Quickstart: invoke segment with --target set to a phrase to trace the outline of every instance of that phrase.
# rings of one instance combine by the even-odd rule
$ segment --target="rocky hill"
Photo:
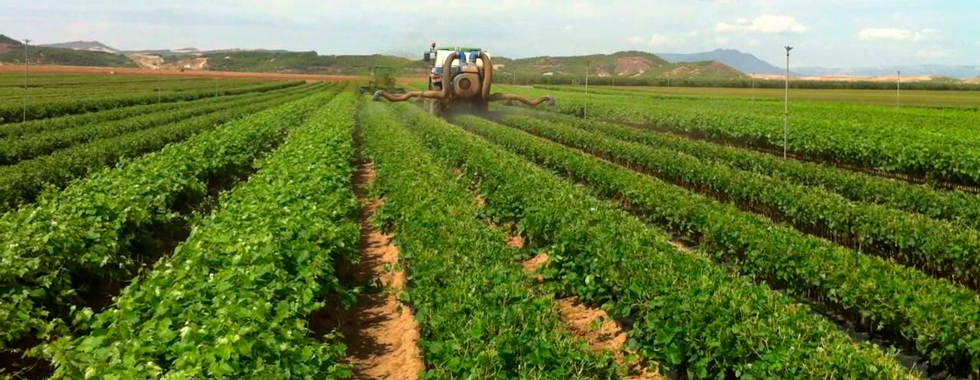
[[[97,41],[73,41],[63,43],[45,44],[40,46],[47,47],[69,49],[75,50],[101,52],[115,54],[121,53],[120,51]]]
[[[31,64],[48,65],[87,66],[116,67],[136,67],[135,63],[125,56],[99,51],[76,50],[69,48],[38,46],[31,45],[28,49],[29,60]],[[23,64],[24,60],[23,44],[7,36],[0,35],[0,63]]]
[[[623,51],[610,54],[601,54],[578,56],[554,57],[547,56],[519,59],[495,58],[494,62],[500,71],[507,73],[516,71],[519,76],[531,75],[531,76],[577,77],[584,76],[587,67],[591,75],[601,78],[636,78],[640,79],[659,78],[702,79],[725,79],[746,77],[743,73],[717,61],[683,62],[671,63],[652,53],[637,51]]]

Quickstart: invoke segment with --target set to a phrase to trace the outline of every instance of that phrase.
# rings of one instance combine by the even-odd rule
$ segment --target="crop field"
[[[783,155],[783,103],[772,100],[603,88],[514,87],[503,90],[531,96],[554,95],[557,103],[537,109],[496,103],[486,115],[431,115],[420,104],[375,102],[357,93],[356,84],[240,79],[163,79],[129,76],[53,75],[36,77],[25,122],[13,75],[0,80],[0,379],[331,379],[354,378],[429,379],[980,379],[980,111],[801,100],[791,106],[786,159]],[[398,360],[376,363],[379,346],[396,347]]]
[[[813,101],[843,103],[866,103],[893,106],[897,103],[906,106],[918,106],[940,108],[980,108],[980,91],[955,91],[911,90],[903,89],[897,95],[895,89],[889,90],[827,89],[794,89],[790,92],[792,101]],[[765,100],[784,100],[784,90],[780,88],[730,88],[708,87],[622,87],[601,86],[597,89],[610,89],[624,91],[649,92],[664,94],[693,95],[731,97]]]

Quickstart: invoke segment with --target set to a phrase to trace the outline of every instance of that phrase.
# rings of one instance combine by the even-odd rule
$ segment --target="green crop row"
[[[891,174],[903,175],[916,179],[976,187],[980,187],[980,150],[975,148],[978,141],[972,127],[980,123],[980,116],[975,112],[951,112],[952,117],[939,110],[902,111],[897,117],[889,117],[893,109],[879,106],[822,106],[798,104],[791,109],[788,148],[791,154],[807,159]],[[606,119],[641,124],[668,131],[710,140],[729,142],[758,149],[781,152],[783,145],[782,109],[773,106],[766,108],[757,107],[744,100],[708,101],[696,98],[679,100],[657,97],[630,95],[590,95],[587,100],[582,93],[564,92],[559,95],[558,112],[584,116],[587,103],[589,118]],[[528,94],[546,93],[542,90],[522,90]]]
[[[351,185],[355,96],[345,91],[289,134],[284,143],[260,164],[259,171],[246,182],[221,197],[221,209],[198,224],[190,237],[170,257],[162,260],[139,282],[128,288],[113,307],[87,322],[91,331],[87,336],[61,340],[45,349],[54,357],[55,378],[118,378],[336,379],[350,376],[343,345],[332,335],[318,337],[309,335],[307,316],[324,305],[325,294],[340,294],[341,303],[353,297],[334,274],[334,261],[356,258],[358,233],[357,215],[358,205]],[[291,105],[280,110],[302,114],[308,111]],[[261,118],[252,123],[277,124],[273,119]],[[278,113],[267,114],[298,120]]]
[[[618,140],[576,128],[523,116],[504,116],[501,121],[505,124],[603,157],[650,174],[669,182],[740,206],[794,226],[800,231],[832,239],[852,248],[890,258],[934,275],[962,283],[974,289],[980,289],[980,234],[971,229],[878,205],[853,202],[821,188],[806,187],[760,174],[735,169],[720,163],[706,162],[685,153]]]
[[[0,139],[0,165],[6,165],[48,154],[54,151],[89,141],[113,137],[127,133],[142,130],[224,110],[262,101],[271,96],[277,96],[277,91],[270,93],[249,93],[238,95],[217,97],[183,103],[182,107],[161,112],[147,114],[100,124],[82,124],[69,128],[8,138]]]
[[[94,141],[82,144],[10,166],[0,167],[0,211],[13,210],[21,205],[35,202],[47,187],[60,188],[66,186],[73,180],[84,177],[95,170],[115,164],[128,158],[159,150],[170,143],[177,142],[226,122],[231,121],[319,90],[318,85],[307,88],[301,87],[266,96],[264,101],[246,104],[240,107],[186,120],[181,122],[134,132],[111,138]]]
[[[110,109],[95,112],[34,120],[18,123],[13,123],[0,126],[0,138],[16,137],[35,133],[65,129],[83,125],[90,125],[117,120],[185,107],[188,104],[183,101],[174,101],[163,103],[155,103]],[[278,86],[265,86],[263,87],[251,87],[254,92],[263,92],[279,90],[285,88]],[[221,98],[220,94],[214,93],[214,97]]]
[[[671,247],[663,233],[648,228],[612,203],[597,200],[585,190],[544,171],[517,156],[412,107],[403,105],[400,109],[414,131],[425,140],[435,155],[472,178],[486,203],[484,212],[500,222],[514,222],[535,248],[550,255],[546,278],[556,283],[565,294],[571,293],[592,304],[603,305],[611,314],[631,324],[629,345],[646,357],[682,371],[691,379],[722,378],[733,375],[738,378],[829,378],[852,379],[877,378],[903,379],[911,376],[894,359],[868,344],[857,344],[830,323],[808,313],[808,309],[748,279],[726,274],[720,267],[698,255],[682,253]]]
[[[483,136],[550,168],[584,183],[598,195],[618,199],[629,209],[645,218],[648,222],[698,242],[701,250],[727,264],[731,270],[783,287],[791,294],[818,302],[851,317],[857,324],[915,350],[935,365],[959,374],[980,370],[980,296],[967,289],[886,260],[845,249],[827,241],[800,233],[790,228],[774,224],[764,217],[742,212],[734,205],[722,203],[561,145],[520,131],[487,122],[467,120],[466,126]]]
[[[642,143],[653,147],[680,151],[710,161],[805,185],[827,189],[853,201],[881,204],[891,208],[917,213],[933,218],[959,223],[980,230],[980,197],[960,191],[942,191],[923,186],[891,180],[868,174],[834,168],[814,163],[786,160],[767,154],[715,144],[637,128],[546,112],[532,112],[531,115],[626,141]],[[529,111],[512,107],[499,108],[513,114],[528,114]]]
[[[160,102],[169,102],[198,99],[207,97],[239,94],[254,91],[259,88],[276,89],[300,85],[305,82],[297,81],[291,82],[276,82],[269,84],[260,84],[253,86],[230,88],[206,88],[184,92],[172,92],[164,94],[145,93],[117,95],[79,100],[69,99],[32,105],[27,106],[26,114],[27,120],[32,120],[74,114],[98,111],[122,107]],[[0,108],[0,123],[8,123],[22,120],[24,111],[21,105]]]
[[[465,182],[451,176],[448,168],[438,166],[421,145],[391,114],[387,106],[371,102],[359,113],[359,124],[362,131],[365,155],[374,161],[377,174],[374,189],[385,202],[376,219],[392,231],[411,284],[402,298],[413,307],[420,331],[420,345],[426,368],[420,379],[609,379],[620,378],[610,356],[595,354],[564,332],[551,296],[543,293],[518,266],[519,252],[505,245],[505,237],[500,229],[492,230],[478,218],[479,208]]]
[[[334,92],[322,92],[227,124],[140,158],[116,169],[100,171],[33,205],[0,216],[0,241],[4,242],[0,254],[0,346],[33,335],[42,338],[63,325],[62,318],[69,314],[73,305],[84,306],[85,302],[80,295],[80,288],[114,280],[125,280],[133,276],[141,261],[151,259],[156,252],[133,248],[162,244],[151,234],[156,230],[164,230],[182,217],[175,210],[206,198],[210,180],[249,166],[257,155],[274,148],[290,129],[303,123],[313,110],[331,98]],[[95,283],[76,283],[81,280]]]

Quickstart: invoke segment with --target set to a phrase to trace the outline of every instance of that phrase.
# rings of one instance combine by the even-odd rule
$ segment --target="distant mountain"
[[[204,52],[200,57],[207,60],[206,69],[220,71],[271,72],[350,75],[355,74],[368,74],[372,66],[380,65],[392,67],[397,70],[403,75],[425,75],[428,66],[426,62],[404,58],[377,54],[373,55],[319,55],[316,51],[304,52],[226,50],[218,51]]]
[[[758,58],[751,54],[732,49],[717,49],[712,51],[706,52],[688,54],[666,53],[656,53],[656,55],[672,63],[683,62],[714,61],[721,62],[744,73],[757,74],[779,74],[784,73],[784,70]]]
[[[503,72],[512,72],[516,69],[518,75],[553,76],[584,76],[587,66],[591,74],[599,77],[654,78],[724,79],[744,77],[744,74],[720,62],[710,61],[671,63],[652,53],[637,51],[622,51],[617,53],[558,57],[545,56],[519,59],[495,58],[494,65],[500,65]]]
[[[933,65],[914,65],[912,66],[889,66],[857,68],[834,68],[812,67],[803,67],[795,68],[794,72],[800,75],[807,76],[841,75],[852,76],[888,76],[897,75],[897,71],[901,70],[902,75],[915,76],[940,76],[961,79],[966,79],[980,75],[980,66],[955,66]]]
[[[74,41],[70,42],[46,44],[39,45],[45,47],[60,48],[84,51],[88,51],[101,52],[113,54],[120,54],[120,51],[97,41]]]
[[[0,34],[0,44],[11,45],[20,45],[23,44],[19,41],[2,34]]]
[[[136,67],[135,63],[125,56],[101,51],[77,50],[67,48],[31,45],[28,50],[28,54],[31,64],[50,65],[85,66],[116,67]],[[6,63],[23,64],[24,60],[23,44],[7,36],[0,35],[0,62]]]

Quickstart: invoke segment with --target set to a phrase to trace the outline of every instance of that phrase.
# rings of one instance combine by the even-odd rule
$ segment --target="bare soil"
[[[411,309],[399,301],[398,296],[405,289],[406,279],[404,271],[399,267],[399,249],[391,243],[392,237],[374,228],[371,217],[384,202],[366,198],[364,187],[373,182],[375,173],[373,163],[361,163],[358,167],[355,182],[359,199],[364,205],[361,215],[361,236],[360,241],[361,261],[352,268],[353,275],[363,281],[374,279],[382,284],[383,291],[362,295],[350,310],[336,311],[334,317],[339,323],[338,329],[343,335],[342,340],[348,348],[348,357],[354,368],[355,379],[374,379],[407,380],[416,379],[424,367],[418,346],[419,330]]]
[[[557,307],[566,329],[573,335],[586,342],[593,351],[600,352],[607,352],[613,355],[615,362],[624,367],[630,374],[626,379],[631,380],[666,380],[648,366],[638,362],[627,363],[625,346],[627,339],[627,331],[604,311],[600,309],[582,304],[576,296],[556,300]],[[523,268],[528,274],[535,275],[541,282],[541,276],[537,273],[542,266],[546,264],[549,258],[546,253],[542,253],[522,263]]]

